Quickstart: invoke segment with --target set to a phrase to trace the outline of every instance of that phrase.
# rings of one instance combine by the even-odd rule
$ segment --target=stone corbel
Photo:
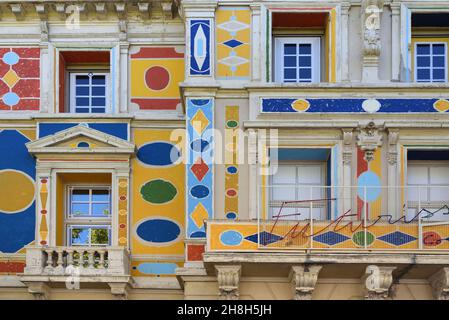
[[[137,4],[140,17],[142,20],[146,20],[150,18],[150,16],[151,4],[147,2],[141,2],[137,3]]]
[[[353,129],[348,129],[344,128],[343,130],[342,128],[343,136],[343,163],[346,165],[350,165],[351,163],[352,156],[353,150],[352,144],[353,140]]]
[[[430,284],[431,284],[433,291],[434,298],[437,300],[449,300],[449,267],[443,267],[428,279]]]
[[[224,265],[222,266],[215,266],[217,274],[217,278],[219,289],[219,300],[238,300],[239,296],[239,284],[241,273],[241,265]]]
[[[128,293],[129,285],[126,281],[126,283],[122,282],[109,282],[108,284],[111,289],[111,292],[114,297],[119,300],[127,300],[128,296]]]
[[[302,265],[300,266],[292,266],[289,277],[290,281],[292,285],[293,292],[293,296],[294,300],[311,300],[313,291],[314,291],[318,279],[318,275],[323,266],[319,265]]]
[[[55,9],[55,10],[59,15],[61,19],[65,19],[66,18],[65,5],[64,3],[56,3],[55,5],[54,3]]]
[[[36,12],[38,15],[40,20],[42,21],[46,21],[48,18],[48,12],[46,4],[42,3],[38,4],[35,4],[35,8]]]
[[[362,278],[362,284],[364,284],[365,296],[365,300],[383,300],[390,299],[390,289],[393,282],[393,278],[392,273],[397,267],[384,266],[370,265],[366,269],[365,274]]]
[[[397,146],[399,135],[399,130],[391,129],[390,128],[388,135],[388,163],[391,165],[395,165],[397,162],[398,153]]]
[[[125,20],[126,18],[126,4],[125,2],[121,2],[119,3],[115,3],[115,9],[117,13],[119,20]]]
[[[127,21],[125,20],[119,20],[118,24],[119,26],[119,40],[123,42],[123,41],[127,41]]]
[[[380,133],[380,129],[376,126],[374,122],[369,122],[367,126],[361,129],[357,137],[357,145],[364,151],[365,155],[364,159],[368,162],[374,159],[374,153],[376,149],[382,145],[382,134]]]
[[[43,20],[41,21],[40,22],[41,40],[41,42],[47,42],[49,41],[49,37],[48,22],[49,21]]]
[[[173,19],[174,17],[174,12],[175,12],[173,7],[173,2],[169,1],[171,2],[161,2],[161,6],[164,16],[165,19]]]
[[[96,13],[98,19],[105,19],[107,15],[107,7],[105,2],[99,2],[94,4]]]
[[[13,14],[15,15],[17,21],[18,20],[23,20],[25,15],[25,10],[22,4],[18,3],[14,3],[16,4],[10,4],[10,7]]]
[[[25,284],[28,288],[28,292],[33,295],[34,299],[37,300],[48,300],[49,296],[50,290],[48,286],[45,282],[36,282],[32,281],[34,282],[24,282]]]

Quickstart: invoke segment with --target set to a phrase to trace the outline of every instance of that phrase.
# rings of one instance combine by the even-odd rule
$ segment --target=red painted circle
[[[122,228],[122,229],[126,227],[126,225],[124,224],[120,224],[120,228]]]
[[[42,183],[44,184],[47,183],[47,179],[42,179],[41,182]]]
[[[439,245],[442,241],[442,240],[441,236],[438,233],[431,231],[427,232],[424,232],[423,235],[423,244],[427,246],[435,246]]]
[[[167,87],[169,83],[170,77],[169,72],[164,68],[159,66],[155,66],[148,69],[145,74],[145,80],[147,87],[153,90],[161,90]]]
[[[47,243],[47,242],[43,240],[43,241],[40,242],[41,245],[46,245]]]
[[[126,201],[126,196],[120,196],[120,200],[124,201],[125,199]]]
[[[235,189],[228,189],[226,192],[227,196],[232,197],[236,196],[237,192]]]
[[[46,214],[47,212],[47,210],[41,210],[41,214]]]

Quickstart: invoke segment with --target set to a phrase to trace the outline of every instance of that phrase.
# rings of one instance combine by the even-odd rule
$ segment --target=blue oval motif
[[[229,174],[233,174],[237,173],[238,170],[237,167],[233,166],[229,166],[228,168],[227,166],[227,171]]]
[[[192,238],[204,238],[206,237],[206,233],[202,231],[197,231],[190,234],[191,239]]]
[[[191,100],[192,104],[193,104],[197,106],[203,106],[209,103],[210,100],[206,99],[193,99]]]
[[[237,216],[236,213],[233,212],[229,212],[226,214],[226,218],[232,220],[236,219]]]
[[[193,197],[201,199],[207,197],[209,194],[209,188],[203,185],[196,185],[191,188],[190,192]]]
[[[372,202],[378,199],[381,193],[381,182],[379,176],[375,173],[371,171],[364,171],[358,178],[358,196],[364,201]]]
[[[12,92],[7,92],[2,98],[3,102],[7,105],[9,106],[13,106],[19,103],[20,99],[20,98],[16,93]]]
[[[137,266],[137,270],[140,272],[144,274],[163,275],[171,275],[175,274],[175,269],[179,266],[174,263],[142,263]]]
[[[136,155],[139,160],[143,163],[152,166],[168,166],[178,161],[181,155],[179,149],[174,145],[170,143],[164,142],[154,142],[146,144],[139,148]]]
[[[220,236],[220,240],[224,245],[229,246],[236,246],[240,244],[242,242],[243,238],[242,234],[236,231],[232,230],[227,230],[229,231],[224,231]]]
[[[196,152],[202,152],[206,151],[209,147],[209,142],[205,140],[199,139],[197,139],[193,141],[192,142],[190,145],[191,149]]]
[[[158,218],[153,218],[155,219],[150,219],[143,222],[137,227],[136,232],[139,237],[143,240],[152,243],[160,244],[174,241],[178,238],[181,232],[179,225],[172,221]]]
[[[15,52],[9,52],[5,54],[4,54],[3,58],[3,62],[9,65],[13,65],[18,63],[20,58],[19,57]]]

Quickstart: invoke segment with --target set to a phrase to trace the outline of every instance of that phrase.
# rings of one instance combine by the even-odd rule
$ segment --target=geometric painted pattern
[[[189,21],[190,35],[190,50],[189,54],[190,56],[189,63],[190,61],[189,72],[190,75],[210,75],[211,73],[210,40],[211,34],[211,28],[212,20],[210,19],[196,20],[192,19]]]
[[[186,159],[188,166],[186,177],[186,190],[189,190],[187,197],[187,217],[186,236],[189,238],[197,238],[205,236],[204,220],[213,217],[213,166],[213,99],[187,99],[186,120],[187,131],[186,144],[187,155]]]
[[[260,244],[264,246],[277,242],[283,239],[284,238],[280,236],[275,234],[264,231],[263,231],[258,234],[253,234],[249,236],[245,237],[245,239],[252,242],[257,244],[259,240],[259,235],[260,237]]]
[[[138,47],[135,53],[131,54],[130,66],[131,96],[131,102],[138,110],[176,110],[177,106],[181,103],[179,91],[179,83],[183,81],[184,75],[184,54],[180,48],[176,47]]]
[[[128,201],[129,203],[128,196],[128,187],[129,183],[127,178],[120,178],[118,181],[118,244],[121,246],[128,246]]]
[[[400,246],[413,241],[417,240],[417,238],[399,231],[395,231],[395,232],[384,235],[380,237],[378,237],[378,239],[396,246]]]
[[[250,68],[250,34],[251,12],[248,7],[225,7],[223,6],[218,9],[216,14],[217,52],[217,78],[228,79],[248,79]]]
[[[317,236],[314,236],[314,240],[328,245],[334,245],[347,240],[351,238],[344,235],[332,231],[328,231],[328,232],[321,234]]]
[[[225,109],[225,196],[225,216],[227,219],[234,220],[238,218],[238,195],[239,183],[238,150],[237,146],[239,141],[239,106],[226,106]]]
[[[49,208],[48,199],[50,185],[49,182],[49,177],[39,177],[39,196],[38,209],[39,207],[38,214],[40,223],[39,224],[39,237],[38,241],[40,245],[49,245],[49,225],[48,212],[49,214],[48,206]]]
[[[40,48],[0,48],[0,110],[39,110],[40,98]]]

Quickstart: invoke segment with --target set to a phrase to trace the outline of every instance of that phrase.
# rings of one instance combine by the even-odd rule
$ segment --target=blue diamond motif
[[[314,240],[328,245],[334,245],[347,240],[350,239],[350,238],[342,234],[337,233],[332,231],[328,231],[328,232],[313,237]]]
[[[230,40],[229,40],[223,43],[225,45],[229,47],[234,48],[239,46],[243,44],[244,43],[234,39],[232,39]]]
[[[378,239],[393,245],[398,246],[408,243],[417,239],[417,238],[401,232],[397,231],[395,231],[395,232],[384,235],[380,237],[378,237]]]
[[[260,239],[260,244],[264,246],[271,244],[283,239],[283,237],[264,231],[260,233],[261,241]],[[258,238],[259,234],[255,234],[245,237],[246,240],[256,243],[258,243]]]

